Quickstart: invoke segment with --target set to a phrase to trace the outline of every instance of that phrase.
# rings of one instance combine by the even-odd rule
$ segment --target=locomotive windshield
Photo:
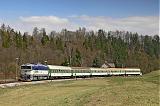
[[[31,66],[21,66],[21,69],[31,69]]]

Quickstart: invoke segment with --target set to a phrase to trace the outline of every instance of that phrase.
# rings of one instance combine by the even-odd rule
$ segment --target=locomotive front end
[[[21,65],[20,70],[21,68],[20,75],[20,79],[23,81],[30,81],[32,78],[31,72],[32,70],[32,66],[28,64],[29,65]]]

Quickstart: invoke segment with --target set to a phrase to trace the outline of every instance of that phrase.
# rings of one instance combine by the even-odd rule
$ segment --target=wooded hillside
[[[33,30],[33,34],[29,35],[28,33],[24,33],[18,32],[8,26],[6,26],[3,24],[0,29],[0,64],[1,68],[0,71],[4,71],[11,72],[15,73],[16,67],[16,58],[19,58],[18,64],[20,65],[26,63],[39,63],[37,62],[44,63],[47,59],[47,64],[77,66],[92,67],[90,66],[98,67],[102,65],[106,61],[115,63],[116,67],[140,67],[143,73],[149,72],[153,70],[159,69],[159,65],[160,61],[159,56],[160,56],[159,52],[160,48],[159,36],[157,35],[152,36],[146,35],[140,35],[136,33],[120,31],[109,31],[107,32],[100,28],[97,32],[92,31],[88,31],[84,28],[80,28],[75,31],[69,31],[66,29],[64,29],[60,32],[53,31],[47,34],[44,28],[40,29],[39,30],[36,26]]]

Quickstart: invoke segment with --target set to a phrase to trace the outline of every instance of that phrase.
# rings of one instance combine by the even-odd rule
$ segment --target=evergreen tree
[[[160,53],[160,45],[159,36],[157,35],[156,34],[153,38],[152,43],[153,41],[154,54],[156,57],[157,58],[159,59]]]
[[[11,44],[11,39],[9,31],[7,31],[3,30],[5,31],[1,30],[0,33],[2,40],[2,47],[7,48],[9,48]]]
[[[144,49],[147,54],[151,56],[155,55],[154,54],[154,49],[152,40],[150,36],[146,35],[144,38]]]
[[[92,67],[100,67],[100,62],[98,58],[96,56],[92,63]]]
[[[37,27],[34,27],[32,35],[33,36],[35,37],[38,36],[39,32]]]
[[[16,45],[17,48],[22,48],[22,36],[20,32],[18,33],[17,31],[15,34],[15,38],[14,38]]]
[[[56,48],[60,50],[63,50],[64,48],[64,43],[61,38],[57,37],[56,42]]]
[[[70,65],[68,60],[65,58],[64,62],[60,65],[64,66],[69,66]]]
[[[47,34],[46,36],[46,32],[44,28],[42,30],[42,35],[43,35],[41,39],[41,41],[42,45],[46,45],[49,40],[49,38]]]
[[[26,49],[28,45],[28,40],[26,34],[24,33],[22,40],[23,38],[23,49]]]
[[[81,66],[82,58],[80,51],[77,49],[76,48],[75,57],[75,64],[73,65],[77,66]]]

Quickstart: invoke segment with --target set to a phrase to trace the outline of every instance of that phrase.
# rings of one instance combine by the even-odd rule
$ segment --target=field
[[[12,88],[8,88],[4,89],[0,88],[0,106],[159,106],[159,88],[160,88],[159,84],[160,70],[158,71],[154,71],[141,77],[140,76],[132,77],[133,76],[127,77],[113,77],[99,78],[91,79],[77,80],[71,81],[53,82],[44,84],[32,85],[21,86]]]

